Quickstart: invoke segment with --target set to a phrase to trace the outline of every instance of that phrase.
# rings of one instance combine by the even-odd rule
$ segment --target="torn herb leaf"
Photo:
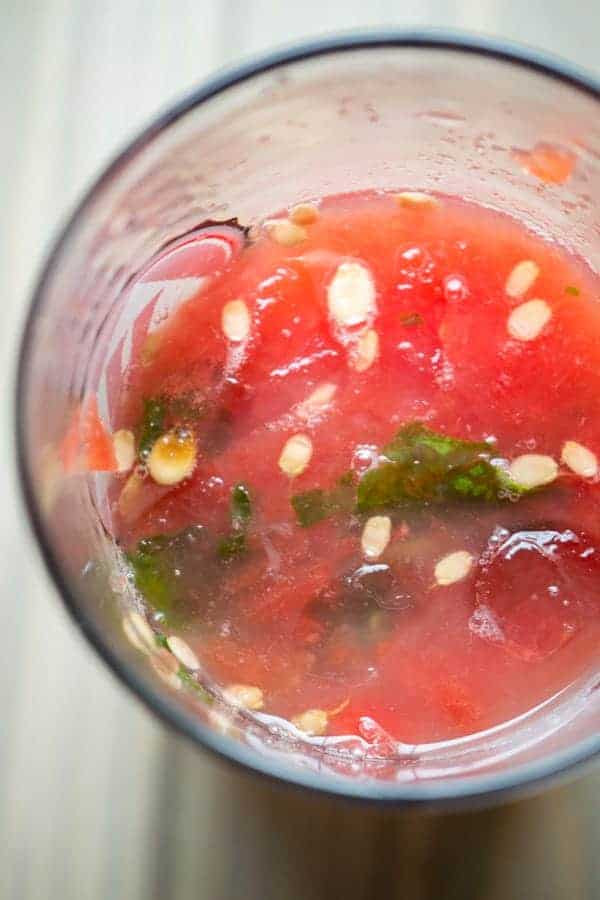
[[[208,692],[185,667],[180,666],[177,675],[185,686],[196,694],[202,701],[208,705],[212,705],[214,703],[214,699]]]
[[[579,296],[580,294],[580,289],[575,286],[571,285],[569,285],[565,287],[565,293],[572,296]]]
[[[243,553],[247,548],[245,532],[241,531],[239,532],[234,532],[219,541],[217,548],[217,552],[220,559],[226,561],[233,559]]]
[[[321,489],[314,489],[292,496],[291,503],[296,514],[298,522],[301,526],[306,527],[314,524],[326,518],[330,515],[330,506],[327,492]]]
[[[231,489],[231,510],[232,532],[220,540],[217,546],[217,555],[221,560],[228,561],[244,553],[247,548],[246,532],[252,513],[252,506],[250,492],[247,486],[242,483],[238,483]]]
[[[315,489],[293,496],[291,502],[299,524],[304,527],[310,526],[330,516],[343,512],[370,513],[377,510],[420,506],[461,501],[500,502],[509,499],[516,500],[530,492],[529,488],[514,483],[509,477],[497,453],[495,445],[484,441],[469,441],[433,431],[420,422],[412,422],[404,426],[392,441],[383,448],[379,464],[365,473],[355,487],[355,476],[351,472],[341,478],[333,490]]]
[[[404,426],[382,452],[386,460],[363,476],[358,487],[357,505],[360,512],[366,512],[383,507],[397,507],[417,502],[428,504],[456,500],[481,500],[492,501],[500,499],[506,486],[497,467],[491,464],[492,446],[485,442],[474,442],[456,438],[431,430],[421,423],[415,422]]]
[[[355,504],[355,477],[351,471],[341,476],[333,490],[327,491],[320,489],[313,489],[293,496],[291,502],[299,524],[303,527],[308,527],[340,512],[351,512]]]
[[[128,558],[134,570],[136,587],[152,608],[164,612],[170,609],[173,600],[160,552],[164,546],[161,538],[151,538],[140,541],[134,554],[129,554]]]
[[[439,456],[445,457],[451,454],[454,460],[471,460],[478,454],[490,454],[491,446],[484,442],[473,442],[455,438],[441,433],[435,432],[419,422],[413,422],[403,427],[392,441],[383,448],[382,454],[389,459],[396,462],[406,462],[413,458],[418,457],[430,451]]]
[[[233,527],[243,527],[250,519],[252,514],[250,492],[246,485],[242,483],[238,483],[232,488],[231,497],[231,514]]]
[[[382,452],[386,460],[363,476],[358,487],[357,505],[361,513],[384,507],[399,507],[417,502],[425,504],[456,500],[476,500],[495,501],[502,498],[506,490],[505,480],[497,467],[490,462],[494,447],[485,442],[468,441],[432,431],[421,423],[415,422],[404,426]]]
[[[183,427],[192,422],[196,421],[203,413],[204,409],[203,402],[195,400],[193,394],[188,393],[170,398],[165,395],[144,399],[142,418],[138,430],[138,454],[141,461],[146,462],[152,448],[157,439],[166,432],[174,427]]]
[[[148,456],[155,442],[165,430],[166,402],[163,397],[145,398],[141,423],[139,429],[138,452],[140,458],[144,463]]]
[[[134,550],[127,554],[128,561],[132,568],[136,587],[151,609],[163,613],[165,623],[171,627],[186,619],[194,603],[198,603],[199,596],[198,585],[202,585],[202,597],[208,599],[210,592],[210,582],[213,575],[209,561],[214,560],[215,542],[203,526],[195,524],[174,535],[158,535],[140,540]]]

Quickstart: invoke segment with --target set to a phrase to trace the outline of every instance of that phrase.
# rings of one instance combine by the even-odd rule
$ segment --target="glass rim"
[[[548,53],[500,39],[444,29],[387,29],[345,32],[323,38],[310,39],[268,52],[216,73],[160,113],[107,164],[82,197],[51,244],[32,293],[18,351],[15,391],[16,459],[20,489],[29,522],[48,574],[75,624],[109,668],[163,724],[222,759],[274,782],[342,798],[413,807],[438,807],[482,806],[505,800],[516,793],[532,792],[543,783],[563,778],[590,763],[600,752],[600,733],[534,762],[520,764],[508,770],[398,784],[317,772],[261,755],[259,751],[215,731],[152,685],[118,655],[92,617],[86,613],[56,557],[35,490],[27,454],[27,430],[22,412],[28,391],[28,361],[34,341],[34,323],[42,306],[47,284],[69,238],[98,193],[122,171],[133,157],[191,109],[254,77],[289,64],[350,51],[386,49],[416,49],[447,50],[491,58],[531,70],[587,94],[600,103],[600,80],[582,69]]]

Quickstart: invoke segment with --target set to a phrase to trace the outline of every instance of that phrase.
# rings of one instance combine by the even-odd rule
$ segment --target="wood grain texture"
[[[0,896],[4,900],[288,900],[332,897],[377,898],[578,900],[600,895],[598,774],[538,798],[492,811],[442,817],[420,817],[340,804],[273,787],[217,764],[164,731],[112,677],[73,630],[34,554],[15,486],[11,436],[0,444],[1,511],[0,626],[4,639],[0,663]],[[445,0],[286,2],[235,0],[0,0],[0,90],[4,129],[0,145],[0,216],[1,344],[4,381],[2,420],[6,435],[12,436],[10,389],[17,337],[35,272],[56,227],[96,171],[152,114],[218,67],[272,45],[341,28],[387,24],[433,24],[478,29],[545,47],[600,72],[597,50],[600,25],[599,0],[580,0],[576,9],[560,0]]]

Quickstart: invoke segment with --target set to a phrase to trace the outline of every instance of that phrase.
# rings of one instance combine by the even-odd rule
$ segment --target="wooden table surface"
[[[0,900],[238,900],[310,900],[324,897],[549,900],[600,897],[600,774],[590,775],[567,787],[493,811],[442,817],[422,817],[338,804],[267,786],[217,763],[168,733],[117,682],[72,627],[36,556],[16,490],[12,453],[11,392],[17,336],[36,268],[52,233],[92,176],[114,151],[160,108],[218,67],[275,44],[336,29],[389,23],[451,25],[510,37],[557,52],[600,74],[600,0],[402,0],[339,0],[294,2],[257,0],[0,0],[0,91],[2,118],[0,149],[0,336],[4,383],[2,414],[7,437],[0,445],[1,510],[0,697]]]

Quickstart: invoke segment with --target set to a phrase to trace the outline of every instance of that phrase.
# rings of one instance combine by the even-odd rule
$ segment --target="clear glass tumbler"
[[[23,339],[18,377],[18,449],[21,480],[31,520],[49,570],[74,619],[103,658],[155,713],[198,744],[250,769],[292,783],[347,796],[400,803],[443,804],[471,803],[539,784],[591,759],[600,749],[600,667],[533,712],[489,731],[441,744],[398,746],[393,758],[359,739],[297,740],[273,718],[236,711],[203,691],[172,690],[125,638],[122,622],[134,599],[107,522],[103,475],[63,474],[56,450],[76,403],[101,381],[116,343],[127,338],[144,306],[126,303],[128,282],[161,247],[208,220],[250,223],[306,197],[368,188],[438,190],[478,201],[517,216],[529,226],[575,248],[597,270],[600,266],[600,85],[584,75],[531,53],[468,37],[389,32],[332,39],[279,53],[219,76],[157,119],[101,175],[58,238],[37,286]],[[578,158],[574,176],[565,184],[543,184],[513,164],[513,154],[544,143],[558,145]]]

